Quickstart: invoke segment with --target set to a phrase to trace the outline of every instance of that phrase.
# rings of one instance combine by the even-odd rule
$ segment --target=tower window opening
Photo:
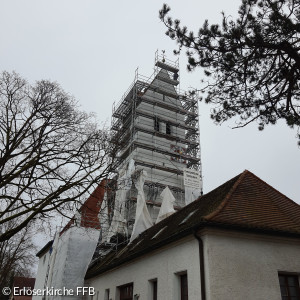
[[[155,131],[159,131],[160,130],[159,125],[159,120],[157,116],[155,116],[154,123],[154,129]]]
[[[170,123],[166,123],[166,134],[171,135],[171,127]]]

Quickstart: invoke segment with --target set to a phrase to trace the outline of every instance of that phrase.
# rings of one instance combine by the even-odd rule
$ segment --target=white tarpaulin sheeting
[[[59,237],[58,242],[53,248],[53,254],[56,253],[55,260],[51,272],[49,274],[47,286],[56,289],[71,289],[75,292],[73,296],[67,295],[63,295],[47,296],[46,300],[53,300],[51,299],[60,300],[64,299],[77,300],[82,299],[82,295],[76,295],[77,287],[84,287],[84,278],[89,264],[95,251],[99,236],[100,231],[92,228],[78,227],[70,227]]]
[[[101,204],[99,215],[100,226],[101,230],[100,229],[101,236],[101,240],[106,240],[106,238],[109,226],[109,211],[107,195],[107,191],[105,191],[102,203]]]
[[[106,241],[109,242],[112,236],[118,233],[122,234],[127,235],[127,229],[125,215],[125,203],[127,194],[130,189],[132,185],[132,181],[131,176],[134,171],[135,163],[133,159],[131,159],[128,164],[127,169],[120,171],[118,182],[118,189],[116,192],[114,213],[112,221],[110,227],[107,232]]]
[[[153,223],[148,210],[146,203],[145,196],[143,188],[145,180],[147,176],[147,172],[143,169],[139,177],[135,183],[136,188],[138,192],[137,199],[136,212],[135,221],[131,237],[130,242],[134,240],[139,234],[153,225]]]
[[[201,195],[201,189],[196,189],[192,187],[186,186],[185,187],[185,205],[187,205],[199,198]]]
[[[160,222],[162,220],[175,212],[174,208],[175,198],[169,188],[170,187],[166,187],[162,192],[161,194],[162,202],[159,213],[157,218],[156,223]]]
[[[118,233],[120,233],[126,236],[127,236],[127,226],[126,221],[121,214],[118,209],[115,209],[111,224],[111,225],[108,230],[107,236],[106,237],[106,241],[109,242],[112,237],[113,236]]]

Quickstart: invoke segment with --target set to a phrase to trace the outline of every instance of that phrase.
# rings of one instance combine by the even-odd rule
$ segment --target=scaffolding
[[[149,77],[142,76],[136,69],[134,80],[121,99],[113,104],[111,127],[113,134],[113,141],[118,144],[120,148],[117,161],[114,167],[119,175],[109,182],[109,191],[124,189],[125,183],[120,180],[121,174],[127,167],[129,160],[134,159],[135,171],[132,176],[132,181],[136,179],[141,170],[147,170],[148,176],[144,185],[144,192],[151,217],[154,221],[158,214],[161,203],[160,194],[167,185],[175,197],[175,209],[177,210],[184,206],[185,188],[183,182],[183,170],[187,168],[197,170],[201,174],[198,108],[197,96],[180,90],[179,79],[179,61],[169,61],[163,55],[159,55],[157,50],[155,57],[155,64],[154,73]],[[133,184],[126,195],[126,216],[128,234],[130,235],[134,221],[135,208],[137,199],[137,191]],[[111,192],[108,201],[111,205],[110,212],[115,208],[115,193]],[[106,243],[103,249],[111,243]]]

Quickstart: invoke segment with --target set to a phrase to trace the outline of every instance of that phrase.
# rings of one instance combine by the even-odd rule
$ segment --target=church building
[[[179,81],[179,63],[170,61],[156,53],[154,73],[149,77],[145,77],[136,72],[134,80],[121,99],[113,105],[112,124],[112,142],[118,146],[119,152],[112,176],[101,182],[79,211],[63,230],[56,233],[55,238],[39,251],[39,265],[35,288],[73,288],[84,286],[94,288],[96,294],[85,297],[81,295],[46,297],[33,297],[34,300],[86,299],[93,300],[155,300],[159,299],[174,300],[300,300],[299,280],[300,270],[300,206],[247,170],[208,193],[203,194],[202,172],[200,151],[198,101],[196,95],[181,91]]]

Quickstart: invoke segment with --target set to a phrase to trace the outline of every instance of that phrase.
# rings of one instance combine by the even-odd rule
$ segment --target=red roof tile
[[[207,221],[225,224],[235,225],[268,229],[278,231],[300,233],[300,206],[260,179],[249,171],[244,171],[239,177],[239,178],[227,195],[216,210],[210,214],[204,217]]]
[[[105,189],[106,191],[107,180],[102,180],[100,184],[85,202],[82,206],[80,210],[81,216],[81,226],[86,227],[98,229],[100,229],[100,222],[98,217],[101,206],[104,197]]]
[[[100,225],[99,214],[101,206],[104,196],[105,192],[109,192],[109,188],[107,188],[107,184],[110,180],[102,180],[101,182],[85,202],[84,202],[79,210],[80,216],[81,214],[80,226],[90,228],[100,229]],[[71,227],[76,225],[76,220],[74,215],[70,220],[65,226],[60,233],[60,236]]]

